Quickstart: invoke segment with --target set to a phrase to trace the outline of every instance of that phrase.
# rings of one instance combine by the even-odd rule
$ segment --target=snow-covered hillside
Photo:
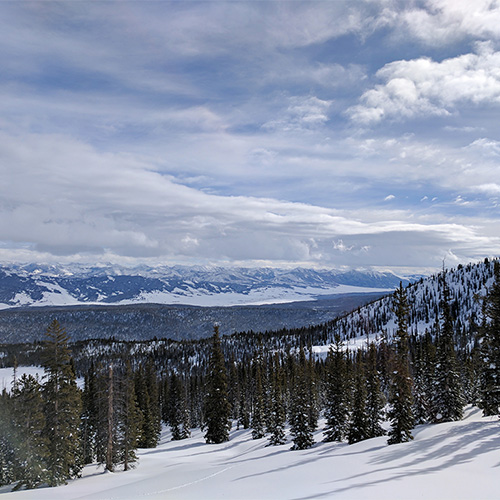
[[[386,444],[387,437],[374,438],[351,445],[321,442],[322,431],[316,433],[317,444],[311,449],[300,451],[290,451],[290,444],[267,447],[266,439],[252,440],[250,430],[232,430],[230,441],[219,445],[206,445],[200,431],[196,431],[193,437],[182,441],[170,441],[169,432],[165,432],[159,448],[139,451],[140,460],[136,469],[127,472],[107,473],[95,466],[86,466],[83,478],[72,481],[66,486],[9,493],[7,487],[0,488],[3,500],[138,500],[142,499],[209,500],[229,499],[234,500],[364,499],[375,500],[450,499],[491,500],[499,498],[500,482],[498,473],[500,440],[500,424],[497,417],[482,418],[479,410],[469,407],[463,421],[420,426],[414,430],[414,441],[390,446]]]
[[[494,261],[485,260],[484,262],[463,266],[422,279],[408,286],[407,291],[408,304],[410,308],[409,323],[410,333],[421,334],[427,331],[431,332],[436,327],[436,323],[440,318],[440,312],[441,288],[440,281],[444,275],[450,291],[450,305],[457,341],[460,347],[464,346],[459,344],[472,340],[469,334],[474,332],[481,320],[482,298],[493,283],[494,275]],[[394,298],[392,294],[361,307],[341,318],[332,322],[332,338],[334,333],[340,333],[342,338],[347,340],[352,339],[368,338],[372,340],[386,333],[390,339],[396,328],[396,321],[393,302]]]
[[[390,290],[395,288],[402,279],[405,284],[410,280],[390,273],[383,273],[366,270],[350,271],[299,269],[197,267],[165,266],[154,268],[145,267],[127,268],[115,266],[88,267],[77,265],[67,266],[41,265],[0,265],[0,308],[27,306],[50,306],[104,304],[138,304],[147,303],[209,306],[252,305],[310,300],[318,296],[352,293],[361,293]]]

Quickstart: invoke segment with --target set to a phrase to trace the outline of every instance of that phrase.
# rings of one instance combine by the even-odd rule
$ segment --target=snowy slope
[[[492,260],[448,270],[444,275],[450,291],[450,305],[455,331],[462,334],[458,342],[469,342],[472,338],[470,334],[476,330],[476,325],[480,324],[482,316],[481,310],[482,304],[481,299],[492,286],[494,279],[494,265]],[[396,329],[396,316],[394,310],[394,296],[390,295],[359,308],[342,318],[338,319],[332,327],[331,337],[333,340],[333,333],[338,332],[345,340],[354,339],[360,342],[361,338],[375,340],[385,333],[391,338]],[[422,334],[427,331],[432,332],[440,316],[441,287],[440,282],[444,273],[439,273],[411,284],[406,290],[409,307],[409,332]]]
[[[2,500],[137,500],[144,499],[207,500],[224,499],[237,500],[324,499],[361,500],[464,499],[499,499],[500,483],[499,471],[500,425],[496,417],[481,418],[479,410],[468,407],[464,421],[416,427],[414,442],[388,446],[385,437],[377,438],[351,445],[320,442],[322,435],[320,431],[316,433],[316,447],[302,451],[289,451],[290,444],[276,447],[266,447],[266,439],[252,440],[250,431],[232,430],[230,442],[219,445],[206,445],[199,431],[189,440],[171,442],[166,432],[162,444],[156,449],[140,450],[140,462],[136,469],[128,472],[106,473],[94,466],[87,467],[82,478],[62,487],[3,494]]]

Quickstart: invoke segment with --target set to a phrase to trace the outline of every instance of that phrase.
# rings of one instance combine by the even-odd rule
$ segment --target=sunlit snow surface
[[[311,449],[300,451],[289,451],[290,444],[268,448],[266,439],[252,440],[250,430],[232,430],[230,442],[219,445],[206,445],[199,430],[189,440],[170,442],[166,432],[158,449],[140,450],[140,463],[136,469],[128,472],[106,473],[94,466],[86,467],[83,478],[62,487],[3,494],[2,500],[14,499],[59,500],[83,499],[102,500],[175,499],[220,500],[301,499],[368,499],[372,500],[451,499],[498,499],[500,487],[500,423],[496,417],[481,418],[480,410],[468,408],[464,421],[418,427],[414,432],[415,440],[409,443],[387,446],[385,437],[368,440],[354,445],[322,443],[322,432],[316,432],[317,444]]]

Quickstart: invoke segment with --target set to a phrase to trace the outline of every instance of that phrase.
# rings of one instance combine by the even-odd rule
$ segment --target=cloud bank
[[[109,260],[128,263],[141,261],[278,265],[439,267],[445,254],[460,262],[500,253],[498,199],[499,143],[497,118],[500,102],[500,8],[498,2],[396,2],[382,0],[353,2],[161,2],[145,4],[137,2],[68,3],[52,2],[1,3],[0,60],[0,260]]]

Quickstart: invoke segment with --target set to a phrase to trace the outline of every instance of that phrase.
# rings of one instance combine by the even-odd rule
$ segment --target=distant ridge
[[[127,268],[115,265],[95,266],[71,265],[67,266],[29,264],[25,265],[0,265],[0,308],[44,306],[109,305],[143,304],[147,303],[166,304],[181,304],[199,306],[218,306],[251,305],[311,300],[321,296],[351,293],[371,293],[393,290],[401,281],[405,285],[419,276],[399,277],[392,273],[367,270],[351,270],[347,271],[333,270],[254,268],[240,268],[168,266]]]

